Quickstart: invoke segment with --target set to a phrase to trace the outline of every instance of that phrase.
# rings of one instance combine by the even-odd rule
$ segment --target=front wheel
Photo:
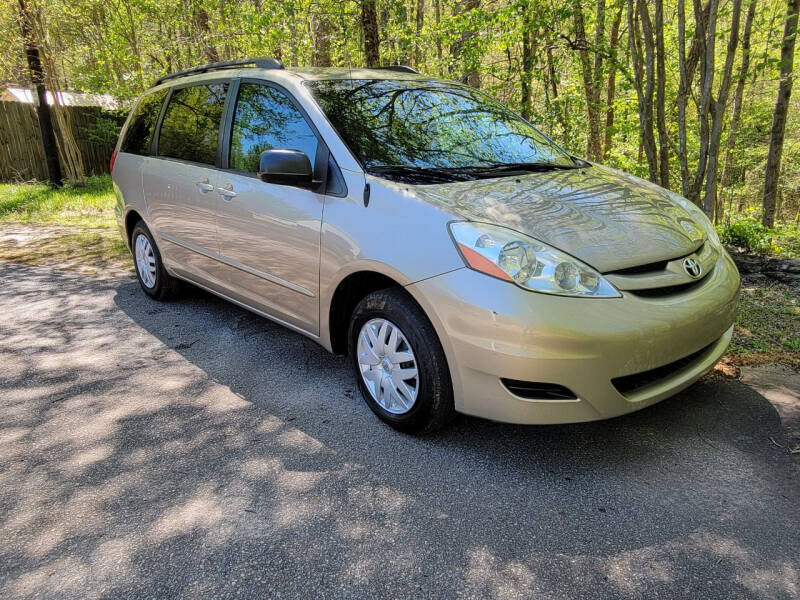
[[[411,433],[418,433],[436,430],[451,421],[455,415],[451,380],[443,349],[432,325],[422,310],[404,290],[388,289],[371,293],[360,302],[352,315],[349,333],[349,349],[361,393],[369,407],[380,419],[399,430]]]

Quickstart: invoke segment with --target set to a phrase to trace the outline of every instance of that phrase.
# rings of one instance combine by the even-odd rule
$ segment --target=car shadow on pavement
[[[333,356],[306,338],[195,289],[174,303],[153,303],[129,280],[98,283],[89,288],[77,277],[60,276],[42,301],[50,276],[25,268],[0,295],[4,306],[12,293],[15,301],[0,358],[14,357],[0,386],[5,399],[0,429],[0,597],[199,597],[203,596],[394,597],[794,597],[800,586],[797,470],[783,446],[779,419],[769,401],[737,381],[708,376],[680,395],[638,413],[609,421],[564,426],[514,426],[463,417],[443,432],[417,438],[395,432],[376,420],[359,396],[346,359]]]

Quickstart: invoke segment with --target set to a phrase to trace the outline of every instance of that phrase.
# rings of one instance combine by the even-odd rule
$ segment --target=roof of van
[[[276,75],[280,74],[293,76],[306,80],[336,79],[340,80],[357,79],[418,79],[423,77],[415,70],[410,67],[401,65],[367,68],[355,68],[341,67],[323,68],[305,67],[286,69],[282,63],[274,58],[264,57],[255,57],[199,65],[163,76],[155,82],[154,87],[169,82],[177,82],[190,77],[194,78],[201,75],[217,75],[225,72],[234,73],[251,72]]]
[[[286,71],[306,80],[337,80],[360,79],[422,79],[427,77],[415,72],[404,72],[395,70],[388,68],[381,69],[359,68],[331,67],[325,68],[313,67],[288,68]]]

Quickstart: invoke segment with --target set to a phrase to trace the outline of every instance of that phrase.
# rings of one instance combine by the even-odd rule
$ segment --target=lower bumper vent
[[[573,400],[577,397],[566,387],[556,384],[536,382],[531,382],[507,379],[501,379],[504,386],[514,395],[527,399],[552,400]]]
[[[707,353],[716,343],[716,341],[707,346],[685,357],[663,366],[637,373],[612,379],[611,381],[615,388],[623,395],[628,395],[653,384],[658,383],[671,377],[677,372],[682,370],[690,366]]]

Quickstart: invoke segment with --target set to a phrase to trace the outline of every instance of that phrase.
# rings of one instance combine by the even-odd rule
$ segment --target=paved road
[[[45,268],[0,265],[0,598],[200,598],[204,597],[501,598],[796,598],[800,592],[800,477],[785,448],[785,440],[775,410],[763,397],[737,381],[707,378],[682,395],[638,414],[607,422],[572,426],[518,427],[464,418],[444,433],[418,440],[380,425],[358,396],[344,359],[333,357],[304,338],[198,291],[170,305],[148,301],[130,278],[92,279]]]

